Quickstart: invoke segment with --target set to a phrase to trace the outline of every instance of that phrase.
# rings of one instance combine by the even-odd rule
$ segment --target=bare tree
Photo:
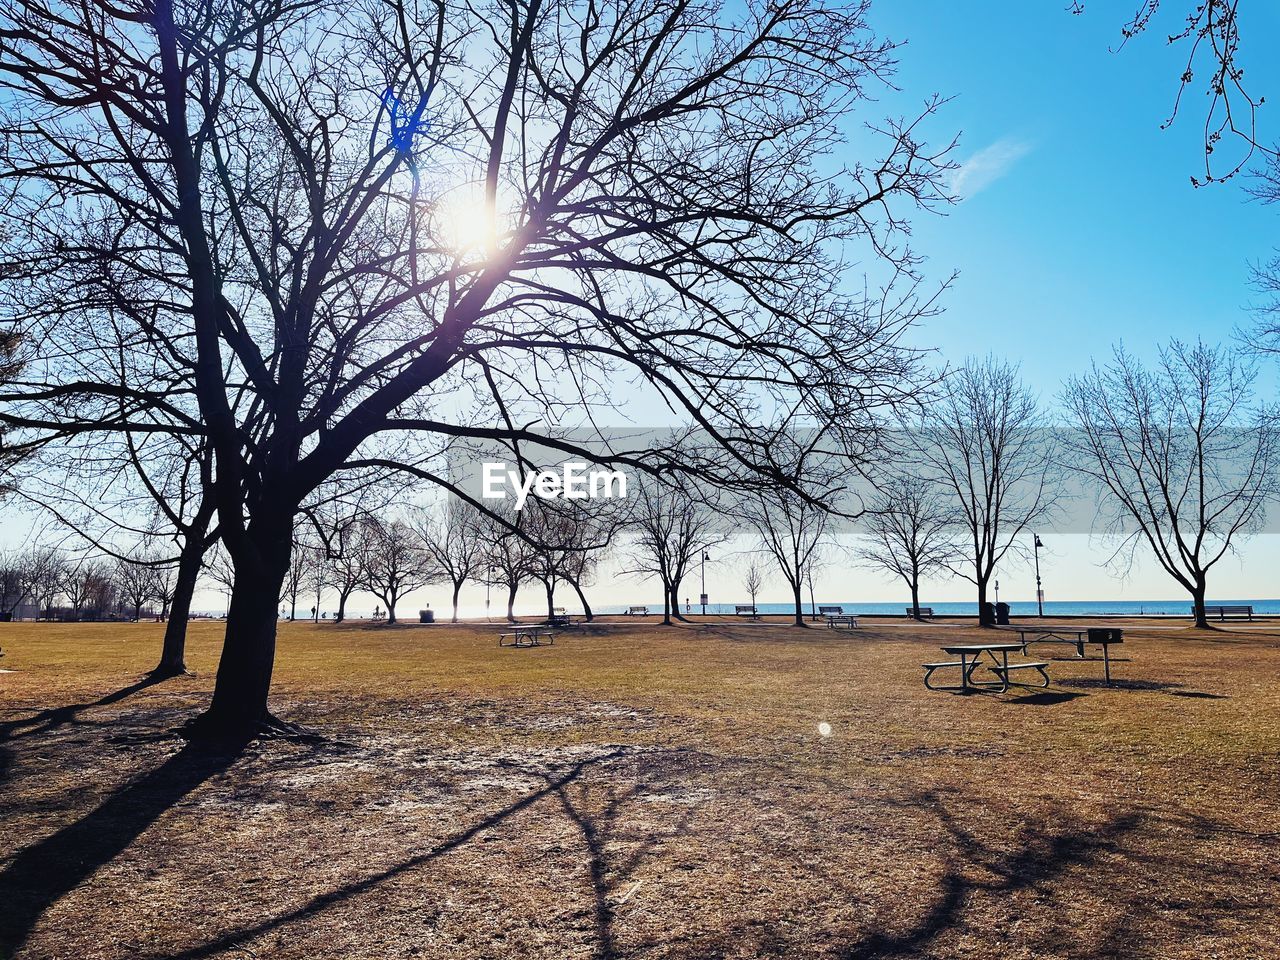
[[[806,627],[802,607],[802,588],[811,566],[817,563],[824,548],[830,544],[831,513],[826,506],[792,490],[781,488],[773,491],[762,491],[744,500],[739,512],[740,517],[755,533],[760,549],[771,557],[791,590],[794,603],[794,624]]]
[[[1266,503],[1280,491],[1280,440],[1275,411],[1254,403],[1255,370],[1228,348],[1171,341],[1151,371],[1121,348],[1115,350],[1111,364],[1069,381],[1064,399],[1078,429],[1070,434],[1068,464],[1100,484],[1112,532],[1121,539],[1113,558],[1129,564],[1138,545],[1149,547],[1162,568],[1191,595],[1196,626],[1207,626],[1205,604],[1208,574],[1241,538],[1256,530],[1264,519]]]
[[[601,562],[628,521],[629,513],[624,509],[612,510],[607,507],[594,506],[590,511],[580,507],[573,511],[573,520],[568,531],[568,542],[560,557],[560,575],[575,591],[588,623],[594,619],[594,613],[585,593],[585,588],[594,578]]]
[[[303,586],[307,593],[314,601],[311,611],[311,618],[313,622],[319,622],[323,596],[329,585],[330,573],[322,549],[316,548],[313,553],[304,575]]]
[[[914,355],[898,346],[903,332],[932,302],[913,295],[915,255],[905,244],[907,212],[945,201],[946,150],[927,150],[918,120],[876,122],[858,145],[872,155],[832,166],[847,120],[892,74],[895,50],[868,30],[866,1],[829,9],[810,0],[783,0],[739,11],[669,0],[604,8],[578,0],[523,4],[235,4],[157,0],[141,7],[26,0],[0,6],[0,131],[16,274],[6,280],[40,350],[24,383],[0,395],[4,422],[37,435],[121,431],[206,437],[213,452],[218,531],[238,574],[211,706],[191,734],[242,738],[276,725],[268,710],[280,589],[288,573],[296,517],[325,482],[370,471],[402,470],[448,486],[430,467],[432,450],[446,438],[545,439],[589,461],[598,449],[532,425],[560,422],[559,412],[606,404],[619,374],[633,374],[712,436],[747,483],[782,481],[766,449],[740,435],[778,403],[821,420],[836,438],[861,431],[867,410],[909,392]],[[868,255],[894,283],[887,294],[848,299],[842,266]],[[609,459],[644,469],[694,470],[668,450],[612,451]],[[121,329],[100,352],[93,332],[105,322]]]
[[[224,548],[216,543],[204,569],[204,573],[208,581],[212,582],[226,597],[229,609],[230,599],[233,589],[235,577],[234,567]]]
[[[948,494],[963,548],[951,570],[976,585],[980,624],[990,625],[987,607],[988,588],[996,567],[1032,525],[1050,516],[1060,495],[1051,434],[1041,426],[1042,417],[1035,395],[1022,383],[1016,366],[990,357],[968,362],[949,377],[939,400],[931,404],[918,427],[910,431],[921,473]]]
[[[19,609],[31,597],[36,575],[36,567],[29,552],[14,550],[0,552],[0,619],[7,621],[12,620],[17,614]]]
[[[0,391],[7,389],[11,381],[17,377],[22,368],[22,363],[18,353],[21,340],[16,326],[7,324],[0,320]],[[5,478],[9,470],[18,459],[18,452],[6,445],[5,431],[0,428],[0,497],[6,492]],[[0,277],[5,271],[0,265]]]
[[[366,588],[386,605],[388,624],[397,623],[396,606],[401,597],[431,582],[438,575],[429,554],[422,549],[417,534],[406,522],[397,519],[387,523],[370,519],[363,542],[365,554],[363,563]]]
[[[65,554],[57,548],[37,546],[31,550],[31,580],[30,593],[39,615],[47,619],[52,619],[54,615],[54,608],[59,597],[63,595],[63,590],[68,564]]]
[[[903,580],[908,588],[914,617],[920,619],[919,584],[924,577],[949,573],[956,556],[955,530],[956,510],[935,483],[910,473],[904,473],[882,481],[880,492],[863,516],[865,543],[858,551],[864,565],[888,571]]]
[[[530,578],[535,560],[536,546],[529,538],[524,529],[527,525],[522,513],[505,506],[488,509],[485,537],[489,545],[485,558],[485,565],[492,583],[507,588],[506,618],[510,623],[515,621],[514,606],[520,585]]]
[[[326,556],[324,566],[328,576],[327,585],[336,592],[338,601],[335,613],[335,622],[340,623],[345,620],[347,603],[351,595],[366,582],[364,537],[367,529],[363,517],[349,516],[340,519],[326,543]]]
[[[423,548],[431,559],[439,575],[451,585],[452,613],[451,622],[458,623],[458,604],[460,591],[467,581],[474,578],[485,563],[487,555],[486,542],[487,527],[483,513],[471,505],[455,497],[451,497],[434,513],[429,513],[418,522],[417,529]]]
[[[289,565],[280,599],[287,602],[289,611],[288,616],[289,621],[296,621],[296,610],[299,599],[308,589],[312,573],[317,567],[319,562],[315,546],[309,542],[296,539],[291,553]]]
[[[531,540],[528,567],[529,575],[542,583],[545,590],[549,617],[555,614],[555,590],[560,583],[568,583],[575,589],[587,618],[592,620],[593,614],[582,588],[584,583],[591,575],[603,551],[609,544],[617,527],[617,513],[604,506],[587,508],[577,501],[562,500],[553,502],[543,501],[526,504],[522,517],[522,533]]]
[[[111,571],[105,562],[95,559],[83,559],[67,566],[62,585],[62,592],[68,602],[73,620],[80,620],[91,607],[91,602],[98,588],[98,584],[110,577]]]
[[[742,583],[750,597],[753,608],[757,606],[757,597],[763,585],[763,574],[757,559],[753,556],[744,572]]]
[[[634,496],[630,522],[631,572],[639,575],[657,577],[663,591],[664,625],[670,625],[672,617],[684,619],[679,610],[679,588],[684,578],[706,551],[726,540],[728,535],[722,516],[708,499],[705,488],[691,489],[691,485],[648,480]]]
[[[142,550],[137,550],[116,561],[113,579],[122,599],[128,604],[133,619],[140,619],[143,607],[156,598],[157,586],[154,565],[157,561]]]

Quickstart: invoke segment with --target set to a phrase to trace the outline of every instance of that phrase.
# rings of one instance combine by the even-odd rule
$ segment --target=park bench
[[[906,607],[906,616],[910,618],[915,618],[918,612],[919,618],[932,618],[934,614],[932,607],[917,607],[919,608]]]
[[[758,618],[756,607],[753,605],[735,605],[735,615],[748,617],[754,619]]]
[[[566,608],[559,607],[553,609],[548,618],[547,622],[548,626],[558,628],[566,628],[574,625],[574,621],[572,616],[568,614]]]
[[[827,626],[831,629],[842,627],[849,629],[858,627],[857,616],[845,615],[842,606],[819,606],[819,614],[826,618]]]
[[[649,612],[647,605],[633,605],[628,608],[627,613],[628,616],[640,615],[647,616]]]
[[[1249,605],[1210,605],[1205,607],[1206,617],[1216,617],[1219,621],[1223,621],[1230,617],[1245,617],[1251,622],[1253,615],[1253,607]],[[1194,616],[1194,607],[1191,614]]]
[[[544,645],[554,645],[555,632],[539,627],[515,627],[510,632],[499,634],[498,639],[499,647],[505,646],[522,647],[534,647]]]

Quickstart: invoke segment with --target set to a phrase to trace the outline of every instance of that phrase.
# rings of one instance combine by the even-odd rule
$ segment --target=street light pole
[[[486,621],[491,621],[490,608],[492,580],[495,568],[491,563],[488,568],[488,576],[486,580]]]
[[[1044,546],[1038,535],[1033,533],[1034,547],[1037,601],[1039,617],[1043,618],[1044,614],[1043,603],[1043,595],[1042,584],[1039,565],[1039,551]]]
[[[704,549],[701,554],[700,562],[701,570],[701,584],[700,597],[702,614],[705,618],[706,612],[706,598],[705,573],[705,562],[709,559],[709,555]]]

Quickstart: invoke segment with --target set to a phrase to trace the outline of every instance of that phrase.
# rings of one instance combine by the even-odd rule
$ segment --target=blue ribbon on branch
[[[406,112],[400,100],[394,93],[392,87],[388,86],[383,93],[381,99],[383,106],[388,110],[390,121],[390,143],[393,148],[401,152],[410,152],[413,138],[417,135],[428,132],[431,126],[430,121],[424,118],[423,114],[426,104],[425,99],[411,112]]]

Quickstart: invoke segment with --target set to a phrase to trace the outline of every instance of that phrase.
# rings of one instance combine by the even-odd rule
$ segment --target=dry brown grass
[[[1,625],[0,745],[0,950],[25,958],[759,957],[1280,957],[1278,796],[1280,624],[1199,635],[1174,626],[1130,630],[1112,690],[1099,685],[1100,662],[1054,661],[1049,692],[964,697],[924,691],[919,665],[942,643],[978,637],[969,627],[867,621],[854,633],[722,621],[687,628],[615,622],[563,634],[555,647],[498,650],[494,625],[395,628],[282,626],[275,709],[325,736],[322,746],[266,742],[233,759],[195,755],[168,731],[207,700],[221,625],[193,625],[190,662],[197,673],[93,705],[136,681],[158,653],[160,625]]]

